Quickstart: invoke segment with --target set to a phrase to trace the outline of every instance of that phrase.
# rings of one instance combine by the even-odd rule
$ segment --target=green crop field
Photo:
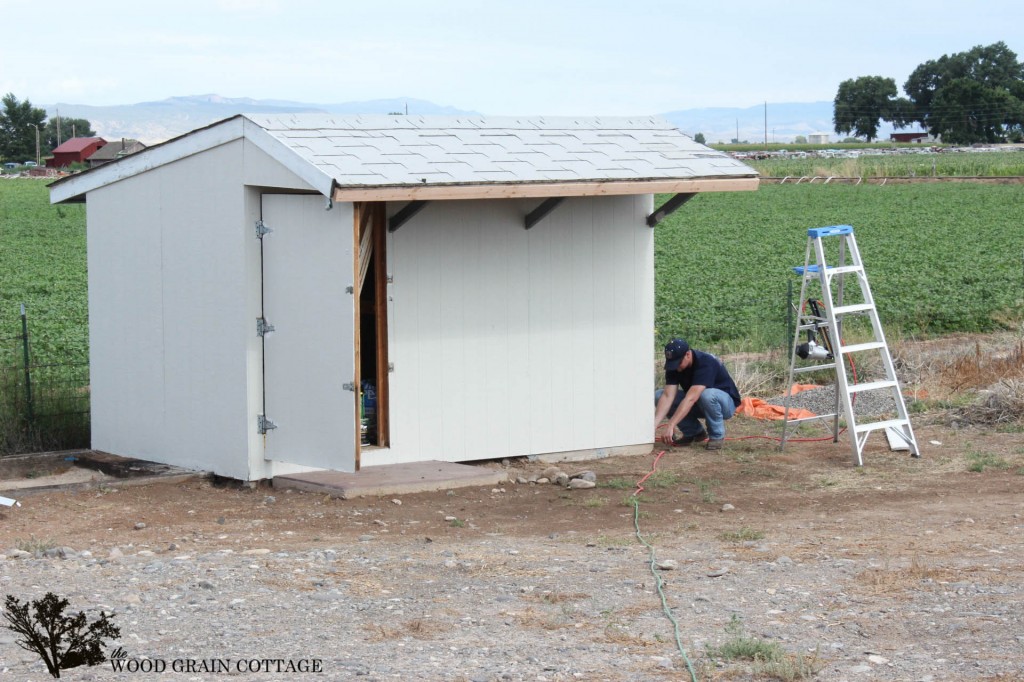
[[[1024,313],[1024,193],[1018,185],[951,184],[855,185],[762,185],[758,191],[698,195],[656,228],[656,315],[658,343],[677,333],[707,344],[725,341],[784,342],[787,284],[791,283],[799,294],[800,281],[790,268],[804,263],[808,228],[842,224],[853,225],[880,317],[891,339],[895,333],[929,335],[962,331],[987,331],[1019,323]]]
[[[784,317],[787,285],[798,281],[789,268],[803,263],[807,228],[838,224],[853,225],[883,321],[906,333],[923,334],[991,330],[1020,320],[1024,285],[1024,193],[1019,186],[964,184],[878,185],[763,185],[758,191],[699,195],[656,228],[656,318],[659,340],[673,334],[690,334],[707,342],[758,337],[750,331]],[[9,180],[0,182],[0,340],[20,333],[19,303],[27,304],[34,362],[81,361],[86,355],[88,345],[84,206],[50,206],[44,181]],[[768,341],[781,343],[784,335],[772,333]]]
[[[933,154],[910,153],[906,154],[861,156],[857,158],[778,158],[746,161],[765,177],[918,177],[941,176],[976,177],[993,177],[1024,176],[1024,151],[1003,152],[945,152]]]
[[[88,342],[84,205],[50,206],[45,181],[24,179],[0,180],[0,340],[20,334],[20,303],[26,304],[32,342],[33,361],[49,363],[86,360]]]

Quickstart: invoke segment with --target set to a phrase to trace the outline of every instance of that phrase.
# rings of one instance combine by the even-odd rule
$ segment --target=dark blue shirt
[[[684,394],[694,385],[701,385],[707,388],[714,388],[724,391],[731,396],[737,408],[740,404],[741,399],[738,389],[723,363],[715,355],[691,349],[693,360],[690,366],[684,370],[666,370],[666,385],[677,384]]]

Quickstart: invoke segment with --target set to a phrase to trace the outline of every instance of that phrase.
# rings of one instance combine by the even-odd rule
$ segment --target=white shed
[[[398,116],[238,115],[51,185],[51,202],[87,201],[92,435],[93,449],[253,480],[314,469],[353,471],[365,466],[430,460],[465,461],[539,454],[568,457],[648,451],[653,441],[654,224],[697,192],[757,189],[756,172],[727,156],[696,143],[666,122],[649,118],[447,118]],[[362,386],[375,392],[375,417],[360,437]],[[655,212],[654,193],[675,195]]]

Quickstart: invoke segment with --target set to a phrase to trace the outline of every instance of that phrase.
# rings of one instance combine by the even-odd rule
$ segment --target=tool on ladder
[[[784,447],[789,425],[804,421],[832,419],[833,442],[838,442],[840,415],[844,418],[851,437],[855,464],[862,467],[864,446],[871,432],[883,430],[894,448],[908,449],[913,457],[920,456],[890,352],[887,345],[852,228],[849,224],[809,229],[804,266],[792,268],[802,279],[798,320],[795,330],[780,448]],[[833,369],[836,377],[835,408],[832,414],[792,420],[788,419],[795,374]],[[854,411],[855,395],[872,391],[888,391],[894,402],[896,417],[857,424]],[[857,382],[854,356],[871,351],[878,352],[885,375],[883,380]],[[869,319],[873,341],[843,344],[843,324],[848,317],[865,317]],[[808,288],[820,287],[820,300],[807,298]],[[826,364],[797,365],[797,357],[814,362],[830,361]],[[826,254],[837,254],[834,264],[827,264]],[[843,303],[846,295],[861,301],[851,304]],[[807,332],[807,342],[799,343],[803,332]],[[856,276],[849,283],[844,276],[848,274]],[[817,344],[819,335],[824,345]]]

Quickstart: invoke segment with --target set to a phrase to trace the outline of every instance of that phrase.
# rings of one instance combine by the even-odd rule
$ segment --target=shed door
[[[262,220],[271,231],[262,238],[263,317],[275,330],[264,335],[264,414],[276,427],[266,432],[266,459],[342,471],[356,471],[355,392],[345,385],[354,383],[354,296],[345,289],[353,284],[352,204],[339,204],[327,211],[322,196],[265,194],[262,198]]]

